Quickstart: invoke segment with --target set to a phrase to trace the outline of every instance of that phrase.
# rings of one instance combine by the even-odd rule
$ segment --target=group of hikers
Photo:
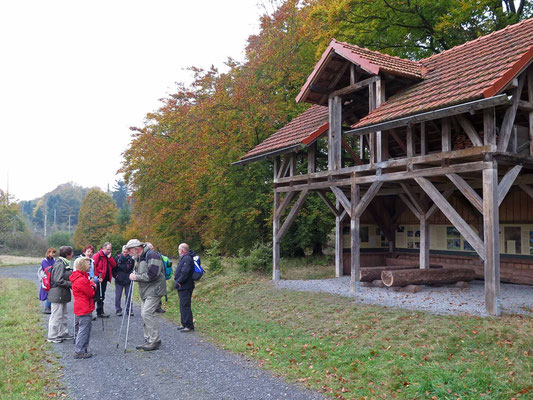
[[[107,284],[114,279],[115,289],[115,310],[117,316],[133,316],[131,301],[133,285],[137,281],[141,303],[141,317],[143,321],[144,343],[135,347],[139,350],[150,351],[158,349],[161,345],[158,320],[155,314],[163,312],[161,298],[167,294],[166,277],[163,256],[155,250],[151,243],[144,243],[132,238],[116,256],[112,258],[112,243],[106,242],[96,254],[92,245],[86,245],[70,267],[74,254],[72,246],[60,246],[58,256],[55,248],[48,249],[39,269],[39,276],[42,281],[46,270],[49,275],[50,286],[47,291],[41,284],[39,299],[45,302],[44,313],[50,314],[48,326],[48,342],[57,343],[74,339],[74,358],[81,359],[93,357],[93,353],[88,350],[92,321],[98,318],[110,318],[104,311],[104,303]],[[193,332],[194,326],[191,305],[192,294],[195,286],[193,278],[195,254],[186,243],[181,243],[178,249],[180,260],[174,274],[174,288],[178,291],[181,319],[181,326],[177,329],[182,332]],[[74,302],[73,309],[75,317],[74,334],[69,333],[67,326],[67,305],[73,296]],[[123,315],[122,300],[123,293],[125,298]],[[92,315],[96,307],[96,316]]]

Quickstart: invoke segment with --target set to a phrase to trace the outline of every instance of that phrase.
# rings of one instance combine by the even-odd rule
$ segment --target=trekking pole
[[[130,304],[130,308],[128,311],[128,300],[130,300],[133,282],[132,280],[129,286],[129,290],[125,300],[126,304],[126,313],[131,313],[131,302]],[[117,338],[117,343],[116,347],[118,350],[119,346],[119,343],[124,322],[125,318],[126,315],[124,313],[123,315],[120,328],[118,337]]]
[[[102,308],[103,306],[103,301],[102,294],[101,281],[99,280],[99,296],[100,300],[102,303]],[[102,331],[104,331],[104,320],[103,315],[102,316],[101,314],[102,326]],[[103,307],[102,309],[102,314],[103,314]],[[98,277],[99,277],[100,280],[100,274]]]
[[[130,306],[128,314],[128,318],[126,330],[125,342],[124,351],[124,355],[126,352],[128,339],[128,335],[129,331],[130,321],[132,309],[132,297],[133,293],[134,281],[131,281],[130,296],[129,295],[130,299],[129,306]]]

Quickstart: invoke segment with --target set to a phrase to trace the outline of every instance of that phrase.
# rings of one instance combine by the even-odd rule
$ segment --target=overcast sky
[[[9,176],[9,192],[20,200],[30,200],[54,189],[57,185],[71,181],[86,187],[98,186],[105,189],[119,178],[115,173],[120,168],[121,154],[130,141],[130,126],[141,126],[145,115],[159,107],[159,99],[174,91],[175,82],[189,82],[191,75],[185,69],[190,66],[207,68],[212,64],[223,69],[227,56],[243,61],[247,36],[259,32],[260,0],[201,0],[196,1],[174,0],[113,0],[101,1],[17,0],[0,2],[0,188],[6,190]]]

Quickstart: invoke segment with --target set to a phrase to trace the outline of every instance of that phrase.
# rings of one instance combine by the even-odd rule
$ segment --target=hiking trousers
[[[131,300],[129,305],[127,300],[130,300],[129,296],[130,284],[126,285],[123,285],[115,281],[115,308],[117,313],[122,311],[121,301],[122,299],[122,293],[124,293],[125,297],[125,305],[126,313],[130,312]]]
[[[92,325],[92,313],[84,315],[77,316],[78,324],[79,322],[78,329],[76,335],[74,351],[78,354],[87,352],[90,336]]]
[[[152,297],[148,297],[142,300],[141,307],[141,316],[143,320],[143,330],[144,338],[147,343],[153,343],[160,340],[159,328],[158,321],[155,310],[158,308],[161,297],[157,296]]]
[[[68,334],[67,323],[67,303],[51,303],[51,312],[48,327],[48,339],[55,339],[59,338]]]
[[[190,329],[194,329],[193,316],[191,308],[191,302],[192,294],[194,289],[186,289],[182,290],[178,290],[178,295],[179,299],[180,307],[181,322],[182,326]]]

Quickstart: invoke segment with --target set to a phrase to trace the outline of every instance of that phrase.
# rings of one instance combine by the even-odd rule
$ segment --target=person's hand
[[[100,277],[98,277],[98,282],[103,282],[103,279]]]
[[[132,272],[129,276],[129,279],[133,281],[136,281],[136,275],[133,273]]]

